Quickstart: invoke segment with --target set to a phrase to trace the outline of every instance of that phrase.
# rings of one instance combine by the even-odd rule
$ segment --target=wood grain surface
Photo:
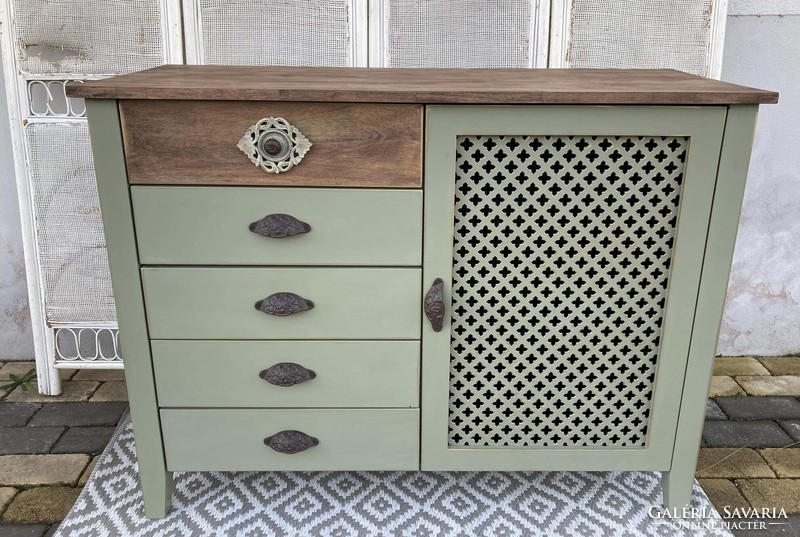
[[[70,97],[132,99],[363,102],[399,103],[576,104],[713,104],[776,103],[779,95],[774,92],[750,88],[669,70],[577,69],[410,69],[207,66],[189,66],[169,65],[131,74],[69,86],[67,92]]]
[[[422,179],[422,107],[418,105],[250,102],[129,100],[120,102],[129,181],[135,184],[255,185],[385,187],[420,187]],[[253,164],[236,145],[248,128],[265,117],[282,117],[298,128],[313,144],[301,162],[288,171],[280,174],[270,174]]]

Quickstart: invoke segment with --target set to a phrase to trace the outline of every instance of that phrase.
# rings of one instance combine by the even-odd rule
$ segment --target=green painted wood
[[[420,330],[420,269],[292,268],[142,268],[142,274],[151,338],[159,339],[418,339]],[[255,309],[256,302],[277,292],[291,292],[314,302],[314,309],[283,317],[268,315]]]
[[[374,265],[405,266],[421,264],[422,217],[422,191],[351,189],[214,187],[131,187],[140,258],[143,264],[200,265]],[[253,222],[273,213],[289,214],[311,226],[311,232],[283,238],[268,238],[252,232],[247,227]]]
[[[158,411],[136,246],[117,104],[114,100],[87,100],[87,111],[100,201],[107,242],[108,255],[121,339],[121,351],[125,358],[125,371],[139,467],[140,480],[144,498],[145,514],[149,519],[166,517],[171,502],[172,476],[167,470],[163,451]]]
[[[168,341],[154,340],[152,348],[159,404],[165,407],[418,407],[419,358],[420,344],[414,341]],[[272,385],[259,376],[260,372],[281,362],[293,362],[315,372],[315,378],[287,387]]]
[[[272,410],[240,409],[234,410],[209,409],[205,410],[161,410],[168,467],[174,471],[244,471],[293,470],[298,471],[327,470],[417,470],[419,463],[419,414],[417,409],[306,409]],[[319,444],[296,454],[279,453],[264,444],[263,439],[284,430],[298,430],[319,440]]]
[[[664,470],[670,469],[679,402],[675,395],[683,380],[694,309],[726,109],[721,107],[673,107],[453,106],[428,106],[426,127],[424,275],[423,286],[426,290],[437,276],[445,280],[445,301],[449,311],[453,239],[453,210],[455,167],[455,143],[457,135],[523,135],[690,136],[691,140],[676,236],[676,241],[647,441],[645,448],[579,447],[493,448],[448,448],[450,345],[450,311],[446,314],[443,331],[435,333],[428,323],[423,323],[422,380],[422,469],[429,470]]]
[[[671,470],[663,475],[664,502],[668,507],[680,509],[690,502],[698,452],[704,423],[706,401],[712,374],[722,316],[750,158],[758,107],[754,105],[730,106],[727,117],[707,241],[689,354],[680,402],[680,417],[676,435]],[[675,399],[679,395],[676,388]]]

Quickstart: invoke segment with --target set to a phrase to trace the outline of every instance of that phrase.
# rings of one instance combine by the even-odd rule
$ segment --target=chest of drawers
[[[161,518],[169,509],[171,472],[221,470],[643,470],[663,472],[664,503],[675,508],[688,503],[758,104],[776,102],[776,94],[668,71],[392,70],[170,66],[69,88],[71,96],[88,98],[88,114],[120,328],[146,515]]]

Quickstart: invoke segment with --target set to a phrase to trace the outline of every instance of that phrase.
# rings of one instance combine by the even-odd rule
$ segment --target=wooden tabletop
[[[395,103],[572,104],[676,104],[693,105],[777,103],[778,93],[703,78],[672,70],[572,69],[402,69],[279,67],[202,66],[168,65],[136,73],[69,86],[66,93],[71,97],[129,99],[364,102]]]

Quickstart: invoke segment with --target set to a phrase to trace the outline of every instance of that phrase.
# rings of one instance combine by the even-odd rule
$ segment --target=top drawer
[[[422,174],[422,107],[418,105],[212,101],[122,100],[120,107],[129,182],[135,184],[260,185],[344,186],[365,187],[420,187]],[[258,166],[237,146],[249,128],[266,118],[282,118],[301,132],[312,144],[299,163],[280,173],[268,173]],[[280,142],[269,148],[282,156]]]

